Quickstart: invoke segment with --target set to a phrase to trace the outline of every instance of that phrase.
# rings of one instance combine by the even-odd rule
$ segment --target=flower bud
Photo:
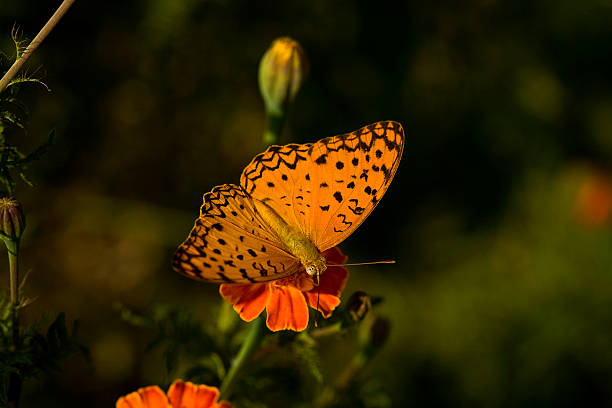
[[[259,68],[259,85],[265,104],[268,115],[282,116],[285,112],[287,105],[294,99],[302,84],[307,72],[307,63],[304,51],[299,43],[288,37],[283,37],[275,40],[262,57]]]
[[[370,314],[359,327],[359,342],[361,346],[361,355],[365,362],[371,360],[384,345],[388,339],[391,328],[391,322],[387,319],[376,315]]]
[[[26,226],[25,217],[20,203],[12,198],[3,197],[5,198],[0,198],[0,237],[5,240],[18,241],[20,238]]]
[[[370,336],[369,340],[370,344],[376,348],[382,347],[386,342],[390,333],[391,325],[390,321],[388,319],[380,317],[376,317],[371,326],[369,332]]]
[[[351,320],[355,322],[361,321],[366,315],[372,307],[372,298],[366,293],[361,291],[357,291],[352,294],[347,303],[347,311]]]

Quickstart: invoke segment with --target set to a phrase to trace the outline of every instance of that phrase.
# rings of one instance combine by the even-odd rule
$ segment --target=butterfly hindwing
[[[242,173],[241,184],[245,191],[253,197],[266,202],[287,222],[300,230],[322,251],[331,248],[344,240],[363,222],[383,196],[396,172],[404,146],[404,134],[401,124],[394,122],[378,122],[353,132],[323,139],[313,144],[291,144],[284,146],[271,146],[263,153],[255,157]]]
[[[173,259],[173,268],[178,272],[194,279],[222,283],[254,283],[278,279],[296,273],[300,265],[297,259],[282,249],[282,245],[271,231],[270,232],[255,210],[251,199],[240,186],[225,184],[214,188],[204,196],[200,214],[189,236],[176,252]]]

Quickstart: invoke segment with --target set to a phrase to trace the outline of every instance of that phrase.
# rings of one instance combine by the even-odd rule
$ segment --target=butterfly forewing
[[[287,222],[300,230],[322,251],[331,248],[344,240],[363,222],[379,201],[387,189],[397,169],[404,146],[404,133],[400,124],[395,122],[377,122],[354,132],[323,139],[313,144],[292,144],[284,146],[272,146],[265,152],[255,157],[242,173],[241,184],[246,192],[255,198],[266,202]]]
[[[309,168],[307,163],[310,159],[309,150],[313,144],[290,144],[285,146],[270,146],[266,152],[257,155],[250,164],[243,172],[241,180],[242,187],[247,186],[253,191],[257,186],[257,198],[269,205],[281,215],[285,222],[299,229],[302,233],[307,234],[310,230],[304,226],[304,221],[310,214],[312,187],[309,182],[310,178],[307,172]]]
[[[278,279],[296,273],[300,265],[297,259],[282,249],[282,245],[261,219],[254,207],[251,198],[238,186],[228,184],[216,187],[210,192],[205,194],[200,214],[188,238],[177,250],[173,259],[173,267],[178,272],[195,279],[221,283],[254,283]]]

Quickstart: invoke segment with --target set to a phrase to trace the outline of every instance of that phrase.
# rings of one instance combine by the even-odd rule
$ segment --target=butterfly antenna
[[[340,265],[333,264],[329,266],[358,266],[365,265],[384,264],[393,264],[397,263],[393,260],[387,260],[385,261],[363,262],[364,263],[355,263],[339,264]]]

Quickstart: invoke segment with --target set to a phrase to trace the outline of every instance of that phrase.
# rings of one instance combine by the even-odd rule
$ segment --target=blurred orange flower
[[[157,386],[151,386],[142,388],[123,397],[119,398],[116,404],[116,408],[233,408],[229,402],[223,401],[217,402],[219,395],[219,391],[216,387],[212,387],[204,385],[198,385],[180,380],[176,380],[169,388],[167,395]]]
[[[593,228],[602,227],[608,224],[612,214],[612,179],[609,175],[602,171],[596,170],[589,170],[581,184],[574,204],[576,216],[585,226]]]
[[[230,303],[243,320],[250,322],[260,315],[265,308],[267,312],[266,325],[272,331],[286,330],[303,331],[307,326],[309,318],[308,306],[319,311],[326,318],[330,317],[333,311],[340,303],[340,296],[348,278],[348,270],[343,267],[331,266],[345,263],[347,257],[335,246],[321,254],[327,259],[328,267],[320,277],[319,286],[315,286],[312,278],[303,270],[289,277],[269,282],[253,284],[221,284],[220,289],[221,296]]]

